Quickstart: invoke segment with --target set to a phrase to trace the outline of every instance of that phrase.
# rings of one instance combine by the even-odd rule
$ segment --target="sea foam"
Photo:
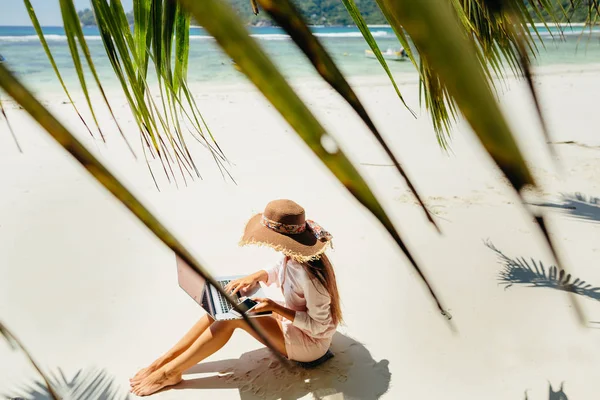
[[[39,39],[37,35],[25,35],[21,36],[0,36],[0,42],[39,42]],[[66,43],[67,38],[65,35],[47,34],[43,36],[45,37],[46,41],[51,42],[56,42],[65,41]],[[87,41],[101,40],[101,36],[84,36]]]

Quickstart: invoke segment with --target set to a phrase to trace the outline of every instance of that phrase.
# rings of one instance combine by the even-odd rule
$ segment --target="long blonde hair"
[[[304,268],[312,279],[316,279],[327,291],[330,297],[330,309],[333,321],[335,325],[342,323],[343,320],[340,303],[340,299],[334,270],[332,265],[327,256],[324,253],[320,258],[307,262],[303,264]]]

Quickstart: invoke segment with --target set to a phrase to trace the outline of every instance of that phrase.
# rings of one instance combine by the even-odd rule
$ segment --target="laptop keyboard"
[[[218,297],[221,308],[224,314],[225,313],[232,309],[233,307],[227,300],[219,291],[218,293]],[[219,281],[219,282],[222,288],[226,288],[224,287],[232,281],[228,280]]]

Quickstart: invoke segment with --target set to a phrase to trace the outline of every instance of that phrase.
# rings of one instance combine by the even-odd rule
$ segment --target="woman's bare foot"
[[[132,387],[136,384],[140,382],[145,378],[160,368],[160,366],[152,364],[151,365],[138,371],[133,378],[130,378],[130,384]]]
[[[176,385],[178,383],[182,381],[182,374],[177,372],[168,372],[163,368],[161,368],[135,384],[132,384],[131,393],[141,396],[147,396],[155,393],[168,386]]]

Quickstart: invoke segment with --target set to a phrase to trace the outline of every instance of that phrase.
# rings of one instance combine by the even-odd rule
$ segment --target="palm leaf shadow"
[[[115,400],[125,400],[129,399],[128,393],[123,391],[115,382],[113,378],[104,370],[95,368],[91,368],[86,370],[80,370],[70,379],[67,378],[61,369],[57,369],[55,372],[48,374],[50,384],[61,399],[76,399]],[[0,393],[0,398],[31,400],[46,400],[51,398],[50,394],[46,385],[39,379],[32,382],[22,384],[14,391],[7,393]]]
[[[505,286],[505,290],[516,284],[525,285],[532,287],[545,287],[570,292],[596,300],[600,301],[600,287],[596,287],[578,278],[573,280],[571,274],[567,274],[564,270],[555,266],[545,267],[542,261],[536,262],[532,257],[529,262],[524,257],[510,258],[488,241],[484,244],[498,255],[499,261],[503,264],[503,268],[499,273],[499,283]]]
[[[564,382],[562,382],[560,387],[558,391],[555,392],[553,388],[551,383],[549,383],[549,395],[548,400],[568,400],[568,398],[563,388],[564,384]],[[527,390],[525,393],[525,400],[526,400],[530,399],[528,397]]]
[[[558,209],[565,214],[573,218],[590,222],[600,222],[600,198],[586,195],[578,192],[571,194],[562,193],[560,201],[556,203],[547,203],[535,204],[538,206]]]

